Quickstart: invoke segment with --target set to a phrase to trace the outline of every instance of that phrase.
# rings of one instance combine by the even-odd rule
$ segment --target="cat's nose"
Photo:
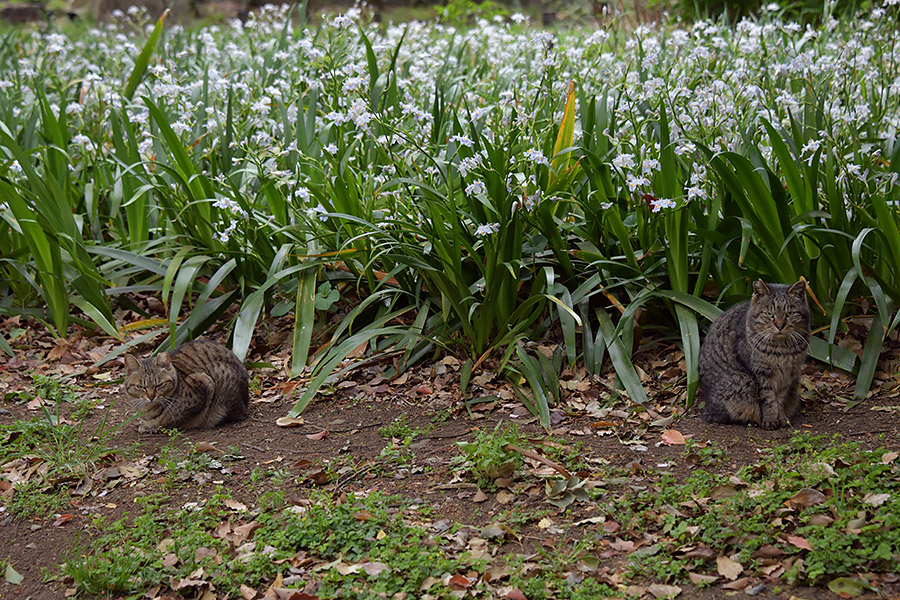
[[[777,320],[777,318],[774,322],[775,327],[779,330],[777,331],[781,331],[785,328],[786,324],[786,321],[782,320]]]
[[[154,400],[155,396],[155,390],[151,389],[148,389],[147,392],[147,396],[150,401]]]

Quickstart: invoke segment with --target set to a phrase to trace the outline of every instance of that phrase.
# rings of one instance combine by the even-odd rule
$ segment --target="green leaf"
[[[158,43],[163,31],[164,22],[171,10],[167,8],[160,17],[137,58],[133,69],[129,77],[122,95],[129,100],[131,99],[147,69],[152,55]]]
[[[298,287],[295,305],[295,318],[293,336],[291,368],[291,377],[296,377],[302,372],[306,365],[308,358],[315,320],[317,273],[317,269],[307,269],[301,273],[298,279]]]
[[[608,349],[616,374],[628,393],[631,401],[644,407],[648,403],[648,399],[632,362],[620,338],[616,333],[616,329],[609,315],[604,309],[600,308],[596,312],[601,332]]]

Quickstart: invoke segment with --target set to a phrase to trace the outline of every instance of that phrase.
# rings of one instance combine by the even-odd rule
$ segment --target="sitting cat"
[[[743,424],[752,423],[766,429],[776,429],[787,425],[799,402],[798,391],[800,375],[808,349],[810,315],[805,293],[805,280],[792,285],[766,284],[760,279],[753,284],[754,292],[750,301],[732,307],[717,318],[710,327],[700,351],[699,364],[701,385],[706,403],[703,412],[704,419],[710,422]]]
[[[139,409],[143,414],[138,426],[141,431],[159,428],[212,428],[226,422],[244,419],[248,415],[249,395],[249,376],[242,362],[227,348],[219,344],[206,341],[195,341],[184,344],[173,351],[142,360],[129,355],[125,356],[126,375],[124,384],[126,395],[141,402]]]

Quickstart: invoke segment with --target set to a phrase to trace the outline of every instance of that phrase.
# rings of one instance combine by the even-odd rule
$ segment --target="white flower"
[[[642,168],[642,172],[644,175],[648,175],[655,171],[659,171],[661,168],[661,164],[659,160],[650,158],[643,161]]]
[[[652,212],[655,213],[659,212],[662,208],[673,208],[677,205],[673,200],[669,199],[661,198],[663,199],[655,199],[650,201],[652,208]]]
[[[365,100],[361,98],[357,98],[353,103],[347,114],[347,118],[355,123],[358,128],[364,129],[374,117],[374,115],[366,110],[368,107]]]
[[[611,202],[602,202],[600,205],[602,209],[607,210],[613,206],[613,203]]]
[[[449,141],[465,146],[470,148],[474,146],[474,141],[464,135],[454,135],[449,138]]]
[[[630,174],[626,178],[626,183],[630,191],[634,192],[640,187],[650,185],[650,181],[645,177],[640,177]]]
[[[337,145],[333,143],[329,143],[324,147],[324,151],[332,155],[335,155],[338,151],[338,147]]]
[[[349,29],[354,23],[352,19],[344,15],[339,15],[331,21],[331,25],[341,30]]]
[[[542,152],[539,150],[533,149],[529,149],[524,152],[525,158],[535,163],[544,165],[549,166],[549,162]]]
[[[692,153],[696,150],[696,146],[691,142],[687,141],[683,141],[677,146],[674,151],[676,155],[680,156],[685,154]]]
[[[348,120],[346,116],[342,113],[334,111],[331,111],[325,115],[325,118],[329,120],[336,125],[340,125]]]
[[[72,102],[66,106],[65,111],[67,115],[75,114],[79,114],[82,112],[83,108],[81,104],[76,102]]]
[[[612,164],[615,167],[621,169],[629,169],[635,166],[634,158],[634,154],[623,153],[618,155],[613,159]]]
[[[485,237],[491,234],[498,232],[500,227],[499,223],[487,223],[489,224],[479,225],[475,233],[476,236],[481,237]]]
[[[473,157],[469,157],[461,160],[458,166],[458,171],[462,177],[466,177],[470,171],[475,169],[480,166],[480,159]]]
[[[190,126],[179,120],[172,123],[170,128],[177,134],[175,135],[180,135],[191,129]]]
[[[305,187],[301,186],[295,190],[294,194],[295,198],[296,198],[303,202],[308,202],[310,198],[310,194],[309,190]]]
[[[77,146],[81,146],[88,151],[94,151],[95,147],[91,139],[85,135],[81,134],[77,134],[71,138],[71,143]]]
[[[317,216],[323,222],[327,221],[328,217],[326,209],[320,204],[315,207],[307,209],[306,212],[307,217],[311,219]]]
[[[485,184],[481,181],[477,181],[466,187],[465,191],[467,195],[482,194],[486,194],[486,188]]]
[[[706,199],[707,195],[706,191],[702,188],[695,185],[686,189],[687,197],[689,201],[699,198]]]

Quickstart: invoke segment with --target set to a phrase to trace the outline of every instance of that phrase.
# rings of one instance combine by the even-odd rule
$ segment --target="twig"
[[[551,460],[536,452],[518,447],[512,444],[505,444],[502,449],[509,451],[514,451],[533,459],[552,468],[568,479],[572,477],[571,473],[561,465]]]

